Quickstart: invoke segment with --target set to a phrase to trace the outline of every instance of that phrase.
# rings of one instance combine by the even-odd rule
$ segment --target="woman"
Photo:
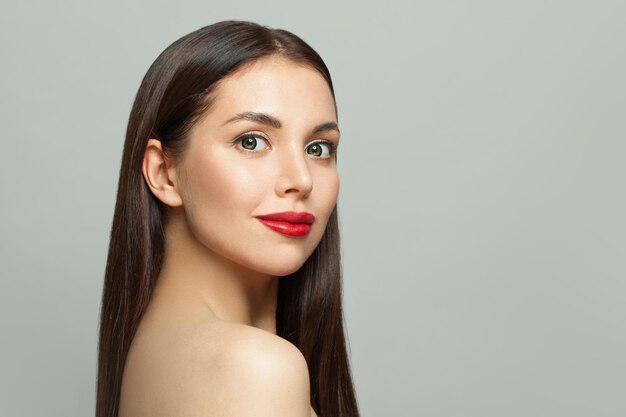
[[[334,92],[329,71],[317,53],[296,35],[249,22],[225,21],[199,29],[174,42],[153,63],[143,80],[132,108],[127,131],[105,276],[100,327],[96,417],[175,416],[309,416],[334,417],[359,415],[350,372],[343,327],[339,236],[336,204],[339,187],[336,160],[339,132]]]

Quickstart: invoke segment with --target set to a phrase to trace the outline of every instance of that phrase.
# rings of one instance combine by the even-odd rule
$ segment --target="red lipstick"
[[[310,224],[314,223],[315,217],[313,214],[306,212],[290,212],[271,213],[271,214],[256,216],[259,220],[261,222],[271,229],[280,233],[291,236],[302,236],[306,234],[310,231]]]

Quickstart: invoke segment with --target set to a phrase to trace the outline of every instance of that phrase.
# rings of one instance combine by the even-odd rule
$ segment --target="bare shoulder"
[[[210,390],[225,404],[224,415],[277,416],[310,416],[309,374],[306,360],[300,351],[291,343],[280,337],[250,326],[228,325],[222,331],[223,338],[219,351],[211,353],[205,358],[207,371],[220,383],[211,385]]]
[[[209,417],[242,415],[259,417],[268,416],[311,417],[308,367],[305,358],[295,346],[283,338],[250,326],[220,322],[199,326],[166,342],[158,340],[153,346],[143,342],[143,354],[135,353],[134,365],[130,366],[133,375],[129,375],[126,390],[128,416],[134,415],[129,410],[137,411],[137,415],[167,416],[174,415],[195,415]],[[124,414],[120,407],[120,417]]]

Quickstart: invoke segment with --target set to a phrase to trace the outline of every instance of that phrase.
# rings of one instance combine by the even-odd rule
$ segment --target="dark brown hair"
[[[140,170],[148,138],[160,139],[166,153],[176,158],[184,152],[187,135],[195,122],[211,106],[211,94],[220,80],[246,64],[270,55],[279,55],[320,71],[327,81],[334,98],[334,91],[329,71],[320,56],[300,38],[285,30],[273,29],[250,22],[223,21],[197,30],[175,41],[159,55],[143,78],[130,113],[124,146],[104,281],[99,333],[96,417],[116,417],[118,413],[122,375],[130,344],[150,300],[164,257],[164,228],[167,217],[167,207],[151,193]],[[337,210],[335,205],[319,245],[299,270],[290,275],[279,278],[276,325],[278,335],[290,341],[301,350],[309,366],[312,406],[320,417],[354,417],[359,416],[346,347],[343,322],[340,247]]]

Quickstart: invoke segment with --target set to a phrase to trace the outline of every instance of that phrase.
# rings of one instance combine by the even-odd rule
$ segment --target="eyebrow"
[[[278,119],[268,114],[259,112],[244,112],[236,115],[225,122],[221,126],[231,123],[243,120],[246,120],[255,122],[270,126],[274,128],[282,128],[282,123]],[[312,131],[313,134],[334,130],[340,133],[340,131],[336,122],[326,122],[316,126]]]

